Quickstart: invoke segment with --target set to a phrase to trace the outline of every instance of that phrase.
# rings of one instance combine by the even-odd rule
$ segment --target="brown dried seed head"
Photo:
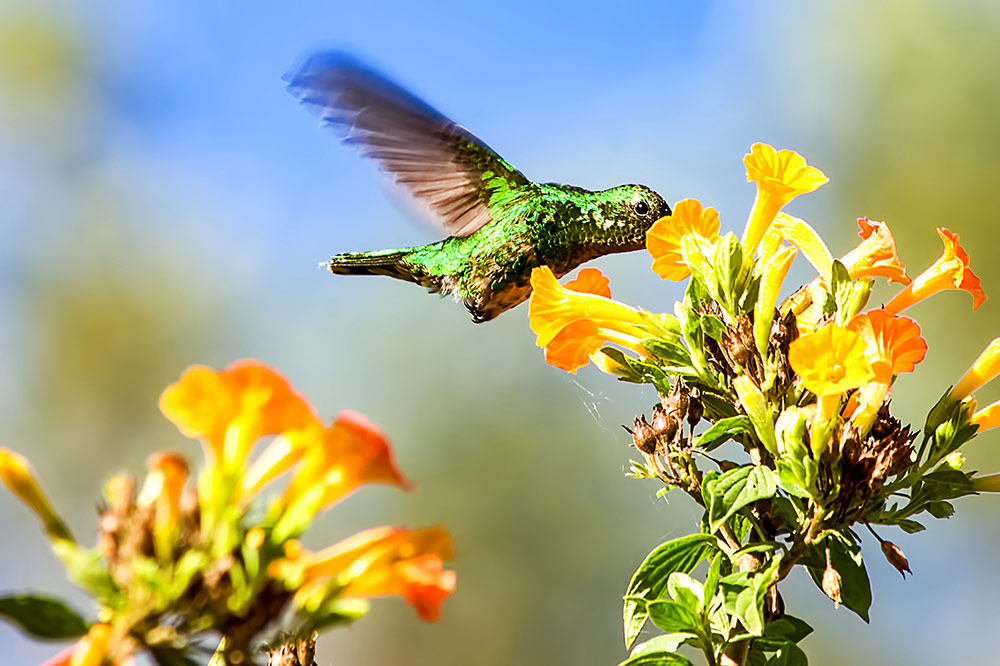
[[[660,437],[660,441],[671,442],[674,440],[679,428],[679,424],[675,415],[667,411],[660,405],[656,405],[653,410],[653,415],[651,427],[654,433]]]
[[[704,406],[700,398],[700,390],[696,387],[692,387],[690,393],[690,401],[687,413],[687,422],[693,427],[699,423],[703,416],[704,410]]]
[[[642,452],[650,455],[655,453],[657,449],[658,441],[656,434],[651,425],[647,423],[644,416],[635,417],[631,431],[634,446]]]
[[[904,578],[907,572],[913,574],[909,567],[907,559],[901,549],[893,543],[888,541],[881,541],[881,549],[888,562],[901,573]]]
[[[830,552],[828,548],[826,551],[827,565],[822,578],[822,590],[835,602],[835,607],[839,607],[842,602],[841,589],[841,575],[830,565]]]

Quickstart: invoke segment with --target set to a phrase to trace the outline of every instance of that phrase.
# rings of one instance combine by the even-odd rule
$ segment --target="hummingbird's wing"
[[[338,52],[320,52],[312,55],[285,77],[290,92],[320,114],[322,124],[334,126],[345,134],[344,142],[358,146],[362,155],[376,159],[382,168],[415,197],[427,204],[448,233],[454,236],[469,236],[491,220],[491,203],[497,195],[530,183],[528,179],[470,132],[447,118],[405,90],[345,54]]]

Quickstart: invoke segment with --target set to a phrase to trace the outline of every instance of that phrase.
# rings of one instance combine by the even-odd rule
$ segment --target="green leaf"
[[[926,509],[934,518],[943,519],[950,518],[954,513],[954,508],[952,504],[946,501],[934,501],[928,503]]]
[[[30,636],[41,639],[57,640],[81,637],[88,631],[88,624],[74,611],[60,601],[40,595],[18,595],[14,596],[0,597],[0,616],[18,627]]]
[[[656,652],[675,652],[682,644],[695,638],[694,634],[686,633],[671,633],[657,636],[638,645],[631,651],[630,658],[634,658],[646,654]]]
[[[714,534],[726,520],[740,509],[755,501],[773,496],[777,488],[776,480],[773,473],[766,467],[754,465],[747,465],[729,471],[712,479],[706,475],[703,485],[703,493],[706,499],[710,528]]]
[[[786,614],[769,622],[765,627],[764,638],[776,641],[789,641],[795,643],[799,642],[808,635],[813,632],[813,628],[806,622],[796,617]]]
[[[693,666],[691,662],[685,657],[677,653],[661,651],[662,652],[652,652],[633,657],[619,664],[619,666]]]
[[[807,656],[798,646],[791,642],[785,641],[780,642],[761,639],[754,642],[754,647],[757,647],[764,652],[775,652],[775,654],[765,662],[766,666],[808,666],[808,661]]]
[[[905,532],[911,534],[917,533],[926,530],[925,526],[917,521],[909,519],[903,519],[894,523]]]
[[[740,434],[753,434],[752,425],[748,417],[741,415],[722,419],[715,423],[707,430],[696,438],[692,444],[693,448],[698,448],[706,452],[713,450],[724,443],[733,439]]]
[[[673,572],[668,578],[668,592],[671,598],[684,606],[693,612],[698,613],[703,606],[704,602],[704,586],[686,573],[680,572]]]
[[[618,380],[633,383],[647,383],[655,385],[658,389],[664,392],[670,388],[669,379],[666,373],[656,365],[633,358],[625,354],[621,350],[611,347],[604,347],[600,350],[619,365],[621,374]]]
[[[745,588],[738,594],[736,599],[734,613],[748,633],[755,636],[761,636],[764,630],[763,604],[766,593],[777,577],[777,573],[782,557],[779,552],[770,561],[766,567],[754,571],[748,580]]]
[[[624,631],[626,647],[630,647],[634,643],[648,616],[646,602],[658,599],[666,588],[670,574],[677,572],[689,573],[704,559],[715,554],[718,549],[715,537],[707,534],[693,534],[664,543],[652,551],[643,562],[633,576],[626,592],[624,607]]]
[[[679,632],[695,634],[701,634],[702,630],[701,620],[697,613],[688,608],[685,604],[670,600],[656,600],[648,603],[647,608],[650,620],[658,627],[667,632]]]
[[[719,585],[719,581],[721,574],[722,561],[723,557],[721,553],[717,553],[712,560],[706,579],[703,590],[703,611],[712,608],[712,602],[716,595]]]
[[[826,565],[825,548],[830,547],[830,565],[840,574],[841,603],[854,612],[866,622],[869,622],[869,610],[872,600],[872,596],[869,578],[863,561],[860,546],[842,534],[834,532],[807,550],[802,560],[815,583],[822,589],[822,580]]]
[[[641,344],[651,354],[671,367],[681,369],[688,370],[694,373],[693,363],[688,349],[678,340],[670,340],[659,338],[650,338],[642,341]]]
[[[972,475],[949,467],[943,466],[925,475],[921,479],[923,487],[931,498],[938,500],[944,500],[953,499],[968,495],[973,494],[972,483]]]

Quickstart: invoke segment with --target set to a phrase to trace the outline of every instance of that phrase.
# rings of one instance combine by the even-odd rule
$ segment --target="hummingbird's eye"
[[[646,201],[641,199],[633,205],[633,209],[636,215],[643,216],[647,215],[650,211],[650,207]]]

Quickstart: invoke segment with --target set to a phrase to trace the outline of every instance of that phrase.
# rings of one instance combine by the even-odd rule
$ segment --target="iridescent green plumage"
[[[643,185],[625,185],[598,192],[565,185],[533,183],[478,138],[394,84],[339,53],[323,53],[312,56],[289,77],[289,90],[320,111],[323,121],[346,130],[345,142],[359,146],[361,154],[377,159],[384,170],[428,207],[451,237],[427,246],[334,255],[328,266],[336,274],[379,274],[414,282],[436,292],[453,294],[464,302],[476,321],[486,321],[529,298],[529,279],[532,268],[545,265],[561,276],[585,261],[607,254],[642,249],[646,232],[655,220],[671,211],[661,196]]]

